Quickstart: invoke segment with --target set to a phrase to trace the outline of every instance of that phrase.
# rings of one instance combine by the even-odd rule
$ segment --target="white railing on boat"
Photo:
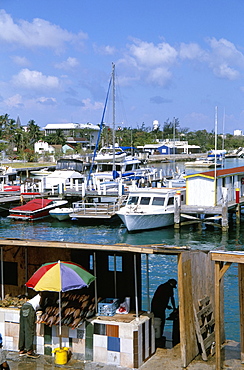
[[[101,203],[95,202],[91,203],[79,202],[75,202],[77,203],[73,203],[73,214],[77,214],[88,215],[92,214],[97,215],[102,214],[106,214],[110,215],[116,213],[114,212],[118,211],[121,206],[122,205],[117,202]]]

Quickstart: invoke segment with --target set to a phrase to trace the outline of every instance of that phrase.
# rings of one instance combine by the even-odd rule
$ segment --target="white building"
[[[237,130],[234,130],[234,136],[243,136],[243,131],[239,129],[235,129]]]
[[[62,130],[63,134],[70,137],[75,137],[75,131],[80,130],[89,129],[90,131],[91,132],[87,135],[89,136],[87,141],[90,143],[90,146],[94,145],[97,141],[98,134],[100,129],[99,125],[95,125],[88,122],[88,123],[84,124],[80,123],[56,123],[48,124],[44,127],[45,135],[51,134],[55,134],[58,130]]]
[[[43,154],[45,151],[45,153],[49,153],[51,154],[55,152],[55,151],[54,147],[46,142],[39,140],[41,141],[36,142],[34,145],[34,152],[39,154]]]

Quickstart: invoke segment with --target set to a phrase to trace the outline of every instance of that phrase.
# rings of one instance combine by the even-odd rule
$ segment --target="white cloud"
[[[30,64],[29,60],[26,57],[14,56],[13,55],[12,59],[14,62],[14,63],[23,67],[25,66],[25,67],[30,65]]]
[[[29,48],[36,47],[40,47],[51,48],[58,51],[63,50],[65,43],[74,43],[77,45],[82,45],[83,41],[87,39],[87,35],[81,31],[77,34],[72,33],[60,27],[45,20],[39,18],[35,18],[32,22],[21,20],[17,23],[14,22],[13,18],[2,9],[0,12],[0,40],[10,44],[14,44],[23,46]]]
[[[133,43],[127,46],[127,50],[124,58],[119,60],[118,62],[125,70],[126,79],[121,78],[120,82],[126,83],[137,80],[140,81],[145,81],[150,84],[151,83],[161,86],[166,86],[172,77],[171,69],[177,61],[178,54],[177,50],[167,43],[164,42],[157,45],[136,39],[132,39]]]
[[[70,57],[68,58],[67,59],[67,60],[60,63],[55,64],[55,67],[59,69],[63,69],[68,70],[73,68],[79,65],[79,61],[75,58]]]
[[[16,94],[16,95],[10,97],[4,100],[4,104],[8,107],[10,108],[22,106],[23,104],[22,96],[20,94]]]
[[[83,106],[82,108],[85,110],[102,110],[104,106],[104,104],[100,102],[95,102],[92,104],[90,99],[88,98],[82,100]]]
[[[163,67],[159,67],[151,70],[148,74],[147,80],[150,82],[152,82],[158,84],[162,86],[166,85],[167,83],[170,79],[172,75],[172,73],[167,68]]]
[[[183,60],[185,59],[192,60],[207,64],[214,74],[216,76],[220,78],[231,80],[235,80],[239,78],[241,74],[241,71],[244,67],[244,55],[236,47],[233,43],[223,38],[218,40],[213,38],[207,40],[208,45],[210,46],[210,50],[203,50],[198,44],[194,43],[187,44],[183,43],[180,46],[179,55]]]
[[[115,54],[116,50],[116,48],[108,45],[97,46],[95,43],[93,46],[94,51],[98,54],[105,55],[111,55]]]
[[[162,64],[170,66],[176,61],[177,55],[177,51],[171,46],[167,43],[160,43],[156,45],[136,39],[134,39],[134,43],[129,46],[129,50],[132,57],[134,57],[137,62],[138,66],[153,67],[157,67]]]
[[[41,98],[37,98],[36,101],[38,103],[45,105],[56,105],[57,103],[56,98],[50,97],[39,97]]]
[[[223,63],[218,65],[214,65],[214,63],[210,63],[212,64],[214,74],[218,77],[222,78],[226,78],[230,80],[237,80],[240,75],[239,71],[227,65],[227,63]]]
[[[199,45],[195,43],[186,44],[181,42],[179,52],[179,56],[183,59],[187,59],[191,60],[196,59],[200,59],[201,57],[201,60],[206,57],[206,53],[205,51],[201,49]]]
[[[211,48],[211,52],[209,55],[209,65],[213,72],[217,77],[224,78],[231,80],[235,80],[235,79],[239,78],[240,74],[239,68],[243,69],[244,65],[244,55],[236,48],[234,44],[229,41],[225,39],[215,40],[217,39],[213,38],[208,40],[208,42]]]
[[[59,80],[57,77],[53,76],[46,76],[41,73],[42,72],[36,71],[32,71],[28,69],[22,69],[17,75],[13,76],[12,80],[14,84],[15,85],[19,87],[30,89],[59,89],[60,85]]]

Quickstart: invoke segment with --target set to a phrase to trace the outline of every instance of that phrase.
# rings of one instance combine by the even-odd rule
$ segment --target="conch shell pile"
[[[61,302],[61,324],[69,327],[76,328],[82,324],[84,320],[94,316],[96,312],[95,302],[95,298],[85,294],[82,295],[65,292],[67,293],[62,293]],[[46,306],[42,314],[37,318],[37,323],[44,323],[50,327],[53,325],[58,325],[60,320],[59,309],[59,304],[58,300],[55,305],[50,306]],[[100,297],[97,302],[99,302],[103,299]]]
[[[12,307],[21,308],[22,305],[27,301],[27,297],[23,296],[16,297],[12,297],[10,294],[6,294],[5,298],[2,300],[0,300],[0,307]]]

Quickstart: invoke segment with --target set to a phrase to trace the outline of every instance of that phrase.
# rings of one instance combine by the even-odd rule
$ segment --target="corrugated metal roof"
[[[240,167],[231,168],[225,169],[220,169],[216,170],[216,177],[225,177],[239,174],[243,174],[244,176],[244,166],[242,166]],[[209,171],[187,175],[183,176],[187,179],[187,178],[196,177],[200,177],[215,178],[215,170],[210,170],[212,171]]]

